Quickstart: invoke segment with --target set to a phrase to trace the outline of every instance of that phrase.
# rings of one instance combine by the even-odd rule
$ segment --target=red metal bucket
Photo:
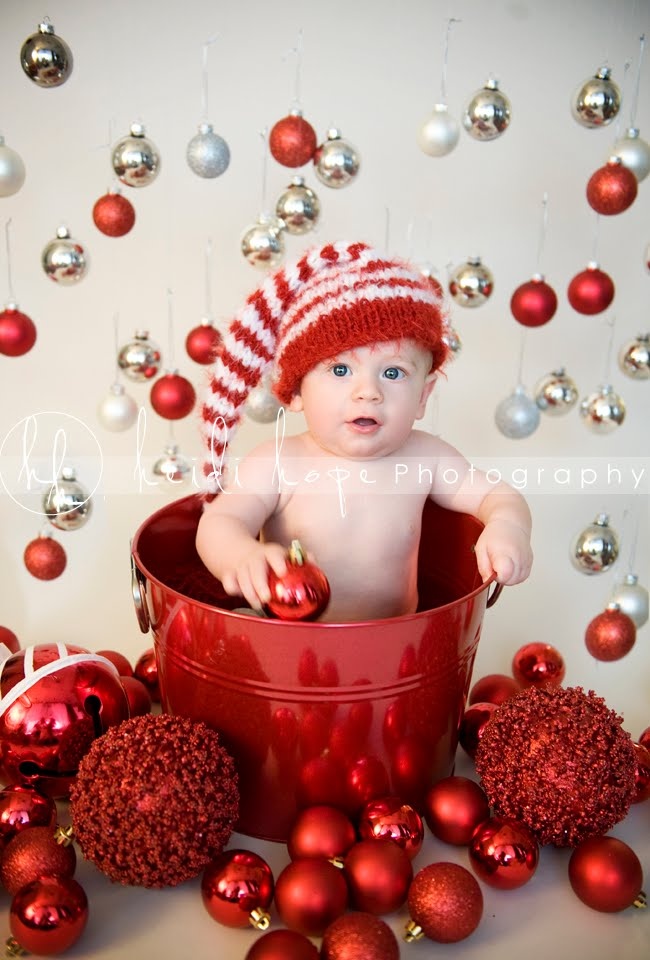
[[[201,509],[201,497],[195,494],[161,508],[139,527],[132,544],[133,597],[142,631],[153,631],[163,710],[206,722],[221,733],[239,768],[241,798],[239,832],[260,838],[285,841],[298,808],[316,803],[336,804],[352,815],[370,798],[391,793],[420,808],[429,785],[451,773],[484,612],[498,597],[498,585],[488,599],[490,582],[481,583],[473,550],[482,525],[469,515],[446,511],[428,500],[424,512],[419,564],[420,609],[413,615],[368,622],[338,623],[289,623],[233,612],[243,601],[225,595],[219,582],[209,575],[196,553],[194,540]]]

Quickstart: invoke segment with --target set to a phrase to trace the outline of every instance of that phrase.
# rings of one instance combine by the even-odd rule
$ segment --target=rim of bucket
[[[192,598],[165,583],[149,571],[141,560],[138,550],[138,542],[144,530],[158,515],[166,513],[170,508],[198,498],[201,494],[190,494],[160,508],[144,520],[137,529],[131,544],[131,553],[137,567],[145,577],[169,593],[208,611],[218,610],[220,614],[238,619],[242,617],[255,620],[262,620],[271,627],[285,629],[295,627],[306,628],[304,627],[334,629],[348,626],[352,623],[356,625],[369,625],[380,623],[402,622],[429,616],[433,610],[437,611],[452,608],[476,597],[488,589],[496,580],[495,573],[472,591],[451,602],[411,613],[392,617],[350,621],[292,621],[260,616],[232,610]],[[498,584],[492,596],[495,600],[501,588]]]

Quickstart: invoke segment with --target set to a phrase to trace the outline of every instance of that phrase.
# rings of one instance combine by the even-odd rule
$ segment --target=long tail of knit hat
[[[227,445],[241,418],[248,395],[268,372],[273,372],[273,389],[281,403],[288,403],[299,388],[303,376],[318,363],[360,346],[408,338],[416,341],[432,352],[432,369],[439,369],[449,352],[443,335],[446,323],[441,285],[404,261],[382,255],[364,243],[337,242],[307,251],[295,264],[284,266],[266,278],[261,287],[251,294],[230,325],[224,337],[221,351],[210,373],[208,387],[201,411],[201,431],[209,453],[203,467],[206,492],[216,494]]]

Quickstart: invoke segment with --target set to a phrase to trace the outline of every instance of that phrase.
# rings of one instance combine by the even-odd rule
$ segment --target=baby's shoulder
[[[421,456],[429,458],[446,458],[452,456],[461,456],[458,450],[438,435],[433,434],[423,430],[414,429],[411,433],[407,442],[405,451],[407,455],[417,456]]]

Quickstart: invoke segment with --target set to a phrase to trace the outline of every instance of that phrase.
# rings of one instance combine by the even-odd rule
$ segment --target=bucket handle
[[[139,626],[142,633],[148,633],[150,629],[150,618],[146,602],[146,580],[141,574],[136,565],[133,553],[131,553],[131,579],[132,597]]]
[[[486,608],[490,608],[495,604],[501,593],[504,585],[501,583],[495,583],[494,588],[488,598],[486,604]]]

